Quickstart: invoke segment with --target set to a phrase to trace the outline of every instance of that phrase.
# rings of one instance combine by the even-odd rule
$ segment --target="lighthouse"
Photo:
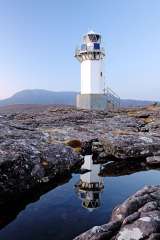
[[[104,61],[105,55],[104,48],[100,45],[102,45],[102,39],[101,35],[92,31],[91,31],[84,35],[83,37],[83,41],[80,47],[81,48],[76,49],[75,56],[77,58],[81,65],[81,89],[80,93],[77,97],[77,107],[79,108],[90,109],[97,109],[104,110],[107,106],[107,101],[106,97],[104,93],[105,86],[104,69]]]
[[[76,49],[75,54],[76,59],[80,62],[81,68],[81,87],[80,94],[78,94],[76,102],[77,108],[93,110],[109,110],[109,108],[113,108],[117,107],[119,103],[118,104],[119,97],[116,96],[113,91],[108,88],[105,88],[105,78],[104,65],[105,53],[102,41],[102,37],[101,34],[91,31],[83,36],[82,43],[79,48]]]

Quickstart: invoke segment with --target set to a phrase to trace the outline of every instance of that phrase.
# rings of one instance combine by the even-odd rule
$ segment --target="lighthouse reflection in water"
[[[101,194],[103,190],[104,187],[103,178],[99,176],[101,165],[99,164],[94,164],[93,162],[92,155],[86,155],[84,159],[84,163],[81,168],[82,169],[87,170],[89,171],[85,173],[80,175],[80,179],[76,185],[75,186],[76,192],[78,196],[82,201],[82,206],[87,209],[91,212],[95,209],[101,206]]]

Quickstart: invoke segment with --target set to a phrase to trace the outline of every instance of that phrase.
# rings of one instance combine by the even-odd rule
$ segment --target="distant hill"
[[[34,90],[24,90],[19,92],[15,94],[11,97],[3,100],[0,100],[0,106],[5,106],[17,104],[30,104],[49,105],[55,104],[68,105],[75,105],[76,103],[76,98],[77,92],[55,92],[46,90],[36,89]],[[153,101],[134,100],[130,99],[121,99],[121,106],[124,107],[128,107],[143,106],[148,105],[153,103]]]
[[[19,92],[15,94],[11,97],[3,100],[0,100],[0,106],[3,106],[17,104],[50,104],[58,104],[75,105],[76,101],[76,92],[56,92],[38,89],[34,89],[36,90],[24,90]]]

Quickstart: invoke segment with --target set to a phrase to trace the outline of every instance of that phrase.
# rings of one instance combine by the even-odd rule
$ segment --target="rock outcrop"
[[[67,146],[63,143],[50,143],[49,141],[48,134],[44,133],[37,128],[37,124],[32,117],[32,115],[26,114],[17,113],[15,114],[2,115],[0,118],[0,199],[3,204],[3,198],[8,199],[13,195],[23,193],[30,190],[36,186],[40,184],[46,183],[50,181],[57,181],[57,178],[67,176],[72,173],[75,169],[80,167],[83,161],[83,158],[69,146]]]
[[[15,193],[27,191],[38,184],[44,183],[54,179],[58,176],[62,176],[66,174],[70,174],[74,169],[79,167],[83,161],[81,154],[89,152],[93,153],[95,161],[106,163],[111,160],[116,161],[129,161],[130,159],[141,162],[145,162],[149,166],[159,166],[160,160],[160,106],[150,106],[145,108],[131,109],[123,109],[118,112],[104,112],[80,110],[70,107],[47,107],[42,110],[38,109],[37,111],[26,109],[22,111],[6,112],[1,111],[0,118],[0,196],[9,193]]]
[[[130,197],[124,202],[113,210],[112,214],[111,219],[108,223],[101,226],[96,226],[86,232],[75,238],[75,240],[103,240],[107,239],[116,240],[139,240],[143,239],[148,240],[156,240],[160,239],[160,186],[146,186],[141,190],[136,193]]]

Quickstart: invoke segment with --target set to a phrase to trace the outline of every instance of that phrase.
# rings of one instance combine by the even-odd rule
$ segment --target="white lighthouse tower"
[[[104,48],[102,46],[102,39],[101,35],[92,31],[91,31],[84,35],[83,38],[83,42],[80,47],[81,48],[76,49],[75,56],[81,64],[81,89],[80,93],[77,97],[77,108],[87,109],[108,110],[110,105],[114,108],[115,107],[117,103],[117,99],[118,99],[112,91],[109,91],[109,89],[105,92],[104,62],[105,54]]]
[[[81,65],[81,90],[80,95],[77,96],[77,108],[94,109],[102,109],[102,110],[106,108],[107,102],[106,96],[104,94],[105,83],[104,74],[104,61],[105,53],[103,48],[101,47],[102,39],[101,35],[92,31],[91,31],[84,35],[83,38],[83,42],[81,45],[80,49],[76,49],[75,57],[80,61]]]

